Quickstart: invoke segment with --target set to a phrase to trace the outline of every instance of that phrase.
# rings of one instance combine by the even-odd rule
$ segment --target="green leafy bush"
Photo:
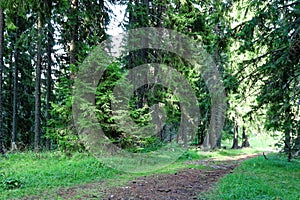
[[[0,188],[4,190],[9,190],[13,189],[20,188],[22,184],[20,180],[16,178],[12,177],[7,177],[4,173],[0,173]]]

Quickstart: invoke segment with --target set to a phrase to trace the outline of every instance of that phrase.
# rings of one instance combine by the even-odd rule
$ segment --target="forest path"
[[[239,165],[244,160],[257,156],[259,154],[252,154],[250,155],[246,155],[230,157],[223,157],[220,159],[214,159],[194,160],[185,162],[189,166],[195,166],[195,168],[190,168],[184,169],[172,174],[155,174],[136,178],[128,182],[121,187],[107,187],[107,182],[97,183],[93,183],[70,188],[60,188],[55,195],[61,199],[94,199],[117,200],[186,200],[199,198],[199,194],[212,189],[219,179],[229,173],[232,173],[233,169]],[[199,167],[197,170],[197,165],[205,166],[203,168]]]

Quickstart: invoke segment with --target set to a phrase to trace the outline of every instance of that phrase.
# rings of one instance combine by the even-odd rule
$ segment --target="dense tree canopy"
[[[102,1],[73,0],[15,1],[7,0],[0,3],[0,138],[1,153],[5,149],[15,150],[24,148],[38,151],[42,149],[60,149],[68,152],[83,150],[84,146],[78,135],[72,113],[72,94],[77,73],[83,61],[96,46],[110,37],[107,30],[115,28],[108,25],[120,14],[118,7],[127,7],[120,25],[125,31],[133,28],[148,27],[158,27],[172,29],[187,35],[197,42],[202,42],[216,63],[215,69],[221,76],[225,88],[227,107],[226,115],[219,119],[226,121],[222,131],[217,129],[219,137],[214,142],[207,145],[205,139],[209,132],[210,119],[216,114],[211,107],[211,94],[200,74],[194,70],[193,66],[185,60],[171,53],[150,49],[135,50],[109,66],[99,82],[96,94],[97,118],[106,135],[120,147],[135,152],[151,151],[174,139],[180,125],[180,103],[169,89],[158,85],[148,84],[135,90],[133,97],[129,101],[130,115],[135,122],[141,126],[151,126],[151,114],[148,107],[161,102],[168,118],[161,131],[149,137],[141,137],[137,134],[127,134],[125,127],[117,127],[110,103],[113,99],[113,90],[117,81],[135,66],[147,63],[163,63],[173,67],[187,79],[195,92],[200,112],[198,130],[195,134],[193,144],[202,145],[220,149],[222,139],[234,139],[233,148],[249,145],[248,138],[255,133],[266,132],[282,136],[279,143],[285,151],[290,153],[300,149],[300,69],[299,65],[300,45],[300,1],[290,1],[274,0],[270,1],[246,0],[223,1],[217,0],[210,1],[190,0],[142,0]],[[240,136],[243,141],[239,144]]]

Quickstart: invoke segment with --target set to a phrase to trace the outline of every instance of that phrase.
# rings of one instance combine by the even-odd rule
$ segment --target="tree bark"
[[[235,119],[234,122],[235,120],[234,124],[235,122],[234,127],[234,135],[232,149],[238,149],[239,148],[238,143],[238,127],[239,129],[237,121]]]
[[[76,43],[78,39],[78,17],[77,13],[78,5],[78,0],[71,0],[71,11],[74,16],[73,15],[74,20],[71,21],[72,26],[74,27],[72,30],[71,36],[70,49],[70,64],[76,64],[77,59],[76,52]],[[75,78],[75,72],[71,70],[71,80],[74,80]]]
[[[243,125],[242,130],[242,142],[243,140],[242,144],[242,148],[250,147],[250,142],[249,144],[248,136],[246,134],[246,129],[245,125]]]
[[[2,97],[3,92],[2,81],[3,77],[2,77],[4,66],[3,57],[3,53],[4,35],[4,15],[3,10],[0,6],[0,152],[2,155],[6,152],[4,152],[3,140],[4,136],[3,129],[3,120]]]
[[[226,106],[226,100],[225,89],[222,85],[221,82],[221,78],[218,74],[217,68],[216,66],[212,69],[209,68],[211,67],[207,67],[207,69],[205,69],[202,77],[206,80],[206,84],[209,90],[209,91],[211,98],[211,108],[210,123],[208,131],[204,140],[203,145],[204,149],[213,149],[220,148],[221,144],[221,140],[223,127],[225,119],[224,112],[225,114]],[[209,63],[208,66],[212,66],[215,64],[213,63]],[[211,77],[217,77],[213,79]]]
[[[41,147],[40,141],[41,133],[41,58],[42,60],[41,53],[41,34],[42,24],[41,13],[39,12],[38,20],[37,24],[38,32],[37,54],[36,74],[35,95],[35,131],[34,146],[34,150],[36,151],[40,151]]]
[[[51,78],[52,70],[52,59],[51,57],[53,45],[54,44],[53,37],[53,28],[51,22],[52,1],[53,0],[49,0],[48,3],[48,13],[49,17],[48,26],[48,33],[47,40],[48,38],[47,51],[47,69],[46,86],[47,90],[46,91],[46,122],[48,122],[49,121],[51,117],[50,113],[51,107],[50,103],[51,101],[52,81],[52,76]],[[50,149],[51,144],[49,139],[46,139],[46,149]],[[49,128],[47,124],[47,129]]]
[[[13,87],[13,113],[12,126],[11,147],[11,151],[17,150],[16,149],[17,130],[17,105],[18,87],[18,62],[19,50],[17,42],[19,35],[19,31],[17,30],[15,34],[14,43],[15,47],[14,48],[14,65],[13,80],[14,78]],[[18,16],[16,19],[16,26],[18,26]]]
[[[296,151],[299,151],[300,149],[300,130],[297,130],[297,138],[295,140],[295,147],[294,147]]]

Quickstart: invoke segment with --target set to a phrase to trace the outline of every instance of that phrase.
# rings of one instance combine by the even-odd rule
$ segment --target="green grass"
[[[269,136],[271,135],[265,134],[259,134],[255,135],[250,135],[249,137],[249,141],[251,148],[253,148],[257,150],[274,150],[275,146],[274,145],[278,142],[278,138],[274,137]],[[222,141],[222,146],[224,146],[228,149],[230,149],[232,146],[232,139],[227,139]],[[239,138],[239,143],[241,143],[241,138]]]
[[[245,199],[254,200],[276,200],[274,199],[283,200],[300,200],[300,160],[294,160],[288,163],[286,157],[282,157],[277,154],[268,156],[269,160],[266,160],[261,156],[243,162],[241,166],[235,169],[234,173],[228,175],[221,179],[216,188],[209,195],[203,194],[199,196],[205,196],[198,199],[220,200],[218,199],[227,200],[247,200]]]
[[[49,193],[61,187],[69,187],[95,182],[100,182],[104,180],[109,180],[108,183],[112,186],[119,185],[135,178],[136,177],[152,174],[173,173],[181,169],[190,167],[192,166],[185,163],[188,160],[195,160],[221,156],[220,152],[229,152],[226,154],[235,155],[242,154],[244,150],[233,153],[229,150],[222,150],[214,152],[200,152],[196,150],[190,150],[186,152],[176,161],[164,168],[146,173],[125,174],[101,164],[101,162],[92,156],[85,154],[76,154],[71,157],[66,157],[65,155],[58,152],[50,152],[37,154],[32,152],[9,154],[9,159],[0,158],[0,199],[17,199],[24,196],[37,195],[44,193]],[[201,168],[203,166],[197,166],[197,168]]]
[[[71,158],[68,158],[64,156],[60,156],[56,153],[43,153],[39,154],[31,153],[18,153],[9,155],[9,159],[2,159],[0,162],[0,199],[6,199],[17,198],[26,195],[38,194],[58,187],[69,186],[102,180],[108,178],[116,177],[119,173],[117,171],[104,166],[92,156],[83,155],[77,154]]]
[[[71,157],[68,157],[58,152],[36,153],[32,152],[9,154],[7,159],[0,157],[0,199],[18,199],[25,196],[38,195],[45,193],[47,194],[52,193],[59,188],[64,187],[68,188],[73,186],[96,182],[100,182],[104,180],[110,180],[106,183],[112,186],[119,185],[135,178],[136,177],[151,174],[173,173],[188,166],[183,163],[187,160],[203,158],[195,151],[188,151],[182,155],[179,159],[167,167],[154,171],[146,173],[126,174],[101,164],[101,162],[92,156],[87,154],[75,154]]]
[[[71,157],[67,157],[59,152],[50,152],[37,154],[32,152],[9,154],[9,159],[0,158],[0,199],[18,199],[27,196],[46,194],[46,196],[53,194],[55,195],[59,188],[71,188],[90,183],[102,183],[105,179],[104,187],[119,186],[137,177],[152,174],[160,174],[173,173],[184,168],[196,168],[200,169],[205,166],[199,165],[187,164],[186,161],[193,160],[198,160],[214,158],[224,160],[236,156],[247,154],[257,153],[257,149],[247,148],[246,149],[230,150],[205,151],[205,152],[192,149],[186,152],[173,163],[161,169],[144,173],[140,173],[130,174],[118,171],[104,165],[97,159],[90,155],[82,153],[75,154]],[[287,170],[287,167],[294,167],[294,163],[286,163],[284,159],[270,157],[270,160],[266,161],[262,160],[246,161],[244,165],[236,173],[240,180],[243,178],[249,180],[254,176],[254,182],[258,180],[258,176],[261,172],[263,176],[273,178],[273,172],[265,174],[264,170],[274,168],[274,170],[282,170],[280,166]],[[293,171],[298,171],[297,174],[290,173],[286,174],[286,178],[289,182],[290,176],[299,176],[299,167]],[[97,186],[89,190],[85,188],[83,192],[93,193],[97,194]],[[252,186],[244,192],[249,193],[247,190],[253,190],[256,188]],[[239,195],[238,191],[232,191],[231,194]],[[252,172],[258,175],[247,177]],[[270,167],[266,168],[266,163],[270,163]],[[273,165],[275,161],[282,164]],[[259,181],[257,187],[261,187]],[[230,184],[235,182],[229,180]],[[230,195],[227,199],[232,199]],[[237,186],[241,185],[238,181]],[[299,185],[299,177],[297,180]],[[227,186],[232,190],[231,186]],[[221,190],[218,190],[215,195]]]

